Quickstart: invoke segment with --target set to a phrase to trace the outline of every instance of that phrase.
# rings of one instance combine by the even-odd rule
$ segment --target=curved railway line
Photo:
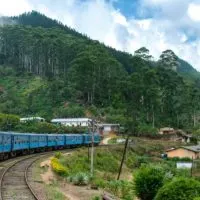
[[[19,159],[18,159],[14,161],[10,164],[10,162],[5,166],[4,169],[1,169],[0,180],[0,200],[40,200],[40,199],[36,194],[30,184],[28,174],[29,169],[32,165],[35,162],[46,155],[50,155],[49,151],[48,153],[38,154],[36,154]]]
[[[29,175],[31,171],[30,170],[30,169],[34,163],[43,157],[49,156],[55,153],[57,151],[53,151],[49,152],[46,152],[28,155],[22,157],[18,157],[6,160],[7,161],[0,162],[0,200],[41,200],[40,195],[35,193],[34,189],[32,188],[30,179]],[[120,145],[114,145],[116,144],[111,145],[107,144],[108,145],[100,145],[96,147],[111,147],[122,146]],[[60,150],[61,152],[65,151],[69,152],[70,150],[71,149],[66,149],[64,150]]]

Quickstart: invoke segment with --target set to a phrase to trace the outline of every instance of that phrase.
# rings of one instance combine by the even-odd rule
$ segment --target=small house
[[[174,134],[175,132],[173,128],[167,127],[163,127],[165,128],[161,128],[159,131],[159,134],[163,135],[164,134]]]
[[[78,127],[88,127],[89,124],[92,120],[88,118],[61,118],[57,119],[53,119],[52,118],[51,123],[56,124],[64,125],[65,126],[76,127],[80,126]]]
[[[167,156],[170,158],[178,157],[179,158],[184,158],[199,159],[200,157],[200,145],[195,145],[197,146],[184,146],[176,148],[173,148],[166,151]]]
[[[98,132],[102,135],[108,135],[110,133],[114,133],[112,132],[116,133],[119,133],[120,125],[121,124],[97,124],[97,128]]]

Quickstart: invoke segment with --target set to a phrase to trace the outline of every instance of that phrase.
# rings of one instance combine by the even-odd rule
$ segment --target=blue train
[[[0,132],[0,160],[8,159],[10,157],[15,157],[16,155],[23,154],[52,150],[59,149],[76,147],[81,146],[87,146],[91,144],[92,142],[92,136],[89,134],[42,134],[24,133],[4,132]],[[94,134],[94,144],[97,145],[100,143],[101,137],[99,134]]]

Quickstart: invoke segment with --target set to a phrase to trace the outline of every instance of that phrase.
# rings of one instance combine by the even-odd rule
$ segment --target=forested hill
[[[104,45],[97,41],[92,40],[70,28],[37,12],[33,12],[24,14],[18,17],[4,18],[4,25],[0,27],[0,112],[18,114],[22,116],[35,115],[43,116],[48,118],[55,117],[77,117],[87,115],[94,115],[109,122],[117,122],[123,124],[133,124],[136,126],[143,124],[160,127],[158,126],[170,125],[179,127],[195,125],[198,121],[198,113],[200,106],[200,82],[198,79],[199,75],[193,67],[186,62],[178,58],[171,50],[167,50],[162,53],[158,62],[154,62],[148,50],[144,47],[136,51],[134,56],[124,52],[117,51]]]
[[[20,25],[36,27],[51,28],[58,28],[62,30],[66,33],[76,37],[85,39],[88,43],[93,43],[93,44],[97,43],[100,44],[98,41],[94,41],[85,35],[84,35],[69,27],[64,25],[60,22],[56,20],[54,20],[36,11],[33,11],[29,13],[25,13],[19,16],[11,17],[4,17],[4,22],[7,24],[16,24]],[[120,62],[122,63],[126,70],[130,72],[132,70],[129,62],[132,56],[129,54],[124,52],[118,51],[117,50],[110,47],[106,47],[105,45],[101,44],[102,47],[103,46]],[[187,62],[181,59],[180,60],[180,65],[178,68],[178,72],[185,74],[186,73],[192,76],[196,77],[200,76],[200,74]]]

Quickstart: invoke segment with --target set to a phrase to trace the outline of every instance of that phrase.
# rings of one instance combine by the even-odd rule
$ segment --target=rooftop
[[[38,117],[27,117],[25,118],[20,118],[20,121],[33,120],[44,120],[44,118]]]
[[[195,145],[197,146],[183,146],[176,148],[172,148],[168,150],[167,151],[167,152],[175,150],[181,148],[185,149],[198,153],[200,152],[200,145]]]
[[[84,122],[91,121],[91,119],[87,118],[58,118],[56,119],[52,119],[51,122]]]

